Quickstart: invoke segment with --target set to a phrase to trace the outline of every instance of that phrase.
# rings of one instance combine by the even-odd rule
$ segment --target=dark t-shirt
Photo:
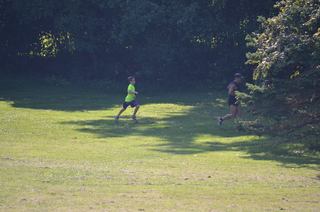
[[[232,86],[233,88],[231,95],[230,92],[229,95],[230,96],[235,96],[235,92],[238,91],[239,91],[239,84],[237,82],[233,81],[230,83],[229,82],[228,88],[227,86],[228,92],[230,91],[229,90]]]
[[[229,105],[233,105],[238,106],[239,104],[238,100],[237,100],[235,92],[241,90],[239,89],[240,85],[237,82],[233,81],[230,83],[229,84],[227,88],[228,88],[228,103]],[[232,90],[230,93],[229,91],[231,87],[232,89]]]

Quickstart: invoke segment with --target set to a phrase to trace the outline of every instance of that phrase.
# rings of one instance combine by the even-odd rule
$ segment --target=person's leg
[[[237,115],[237,106],[233,105],[230,105],[230,113],[225,115],[225,116],[219,118],[219,125],[220,125],[226,120],[228,120],[236,117]]]
[[[130,105],[133,109],[134,107],[134,113],[133,111],[132,119],[136,120],[136,115],[139,110],[140,106],[138,102],[135,100],[134,101],[130,103]]]
[[[116,117],[115,116],[116,121],[120,118],[121,114],[127,109],[128,105],[126,102],[124,103],[123,104],[122,109],[121,109]]]
[[[132,117],[135,121],[136,119],[136,115],[140,108],[140,105],[136,105],[138,106],[135,106],[134,112]]]
[[[226,115],[223,117],[221,118],[224,120],[232,119],[232,118],[236,117],[237,113],[237,107],[234,105],[230,105],[230,113]]]
[[[116,115],[116,119],[119,119],[121,115],[126,109],[127,108],[122,108],[119,112],[117,116]]]
[[[241,111],[240,106],[236,106],[236,112],[235,117],[240,117],[241,115]]]

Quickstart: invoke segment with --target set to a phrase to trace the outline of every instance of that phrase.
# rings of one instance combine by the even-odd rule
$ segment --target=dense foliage
[[[57,1],[50,0],[0,0],[0,20],[1,58],[4,58],[1,71],[13,72],[14,68],[21,74],[26,74],[36,76],[52,76],[70,79],[79,79],[88,80],[105,78],[113,81],[133,73],[142,78],[162,80],[169,79],[174,82],[179,82],[183,79],[202,80],[207,78],[211,82],[227,79],[236,71],[252,75],[244,64],[247,48],[245,44],[245,36],[258,28],[257,17],[261,15],[268,16],[272,13],[275,0],[258,1],[248,0],[201,0],[197,1],[181,0],[176,1],[162,0],[87,0],[80,1],[66,0]]]
[[[243,122],[245,127],[261,133],[271,133],[277,135],[291,135],[309,140],[309,146],[312,148],[320,148],[319,138],[320,134],[320,2],[316,0],[284,0],[275,5],[280,10],[277,16],[267,19],[261,18],[261,31],[248,37],[248,44],[256,50],[252,53],[248,53],[248,59],[247,63],[254,65],[254,78],[256,81],[255,85],[249,84],[249,94],[242,94],[238,96],[249,105],[249,110],[258,118],[253,122]]]

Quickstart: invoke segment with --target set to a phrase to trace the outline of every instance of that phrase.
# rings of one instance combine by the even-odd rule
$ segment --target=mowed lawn
[[[40,86],[28,85],[2,86],[0,92],[0,211],[242,211],[320,211],[320,189],[319,154],[303,152],[300,145],[292,141],[282,144],[276,139],[260,137],[235,130],[235,125],[231,122],[221,127],[217,126],[215,117],[227,111],[224,100],[224,92],[200,92],[194,93],[182,92],[154,93],[147,95],[142,93],[138,100],[143,104],[139,115],[140,124],[135,124],[130,120],[131,108],[117,126],[112,118],[117,113],[124,96],[121,92],[113,93],[109,91],[69,87]]]

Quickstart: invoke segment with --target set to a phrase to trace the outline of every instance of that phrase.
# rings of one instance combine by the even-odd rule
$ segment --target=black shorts
[[[127,106],[131,106],[133,108],[139,106],[139,103],[135,100],[134,100],[130,102],[124,102],[123,104],[123,108],[126,109],[129,107]]]
[[[231,105],[235,106],[239,106],[239,103],[235,96],[233,96],[229,95],[228,100],[228,105],[231,106]]]

